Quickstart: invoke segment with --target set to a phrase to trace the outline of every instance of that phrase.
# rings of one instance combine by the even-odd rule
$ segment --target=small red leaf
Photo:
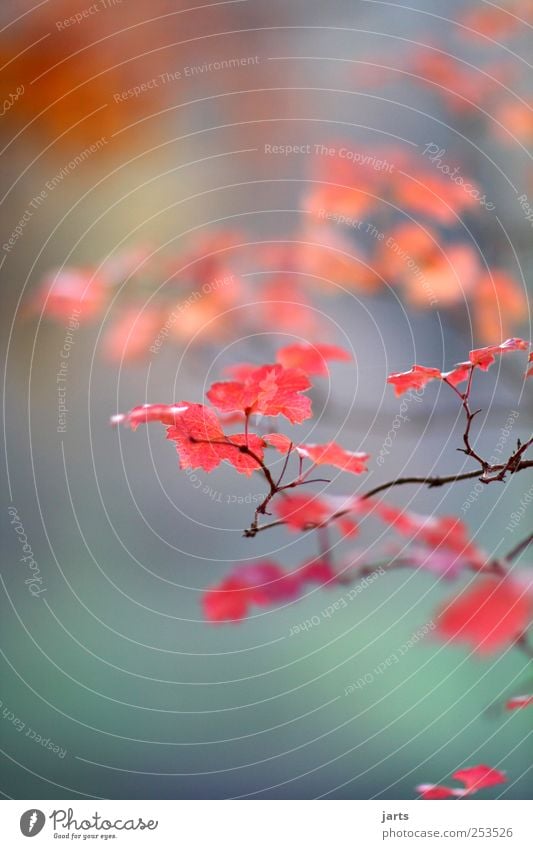
[[[469,795],[482,789],[506,782],[507,778],[505,772],[483,765],[478,765],[473,767],[461,769],[453,773],[452,777],[465,785],[464,795]]]
[[[533,695],[525,695],[513,697],[506,702],[506,709],[511,710],[519,709],[527,707],[533,705]]]
[[[370,455],[363,452],[351,452],[342,448],[335,443],[333,442],[324,445],[304,444],[296,446],[296,450],[301,457],[310,459],[315,465],[329,465],[342,469],[343,471],[358,474],[368,471],[366,464],[369,459]]]
[[[470,362],[485,371],[494,363],[496,355],[499,355],[508,351],[525,350],[529,349],[529,343],[519,338],[511,338],[498,345],[494,345],[483,348],[471,350],[469,356]]]
[[[395,373],[388,376],[387,382],[394,386],[396,395],[399,396],[411,389],[421,389],[429,382],[434,379],[440,379],[442,375],[439,369],[420,366],[415,364],[410,370],[402,373]]]
[[[416,792],[420,795],[422,799],[431,800],[437,800],[451,798],[455,798],[463,792],[445,786],[432,784],[422,784],[415,787]]]
[[[328,373],[327,360],[351,361],[352,357],[349,352],[338,346],[323,344],[295,344],[279,349],[276,355],[277,361],[285,368],[301,368],[305,373],[326,376]]]

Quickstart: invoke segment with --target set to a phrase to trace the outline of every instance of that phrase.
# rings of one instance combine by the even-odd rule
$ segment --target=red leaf
[[[311,495],[298,494],[286,497],[276,502],[274,508],[277,515],[286,523],[289,528],[296,530],[306,530],[327,525],[333,522],[337,522],[343,533],[347,535],[353,534],[357,529],[357,523],[347,515],[351,507],[351,502],[346,499],[333,499]]]
[[[482,789],[506,782],[507,778],[505,772],[483,765],[476,766],[456,771],[452,777],[465,785],[464,795],[469,795]]]
[[[285,369],[279,364],[261,366],[247,371],[243,380],[214,383],[207,395],[213,405],[224,412],[241,410],[248,414],[260,414],[268,416],[284,415],[292,423],[300,423],[311,416],[311,404],[310,399],[300,394],[312,386],[304,372],[298,369]]]
[[[263,436],[264,441],[273,447],[281,453],[287,453],[294,445],[290,438],[282,434],[275,433],[271,433]]]
[[[409,371],[391,374],[386,381],[394,386],[397,397],[410,389],[420,389],[433,379],[445,379],[449,383],[455,386],[467,379],[472,368],[478,367],[486,371],[495,360],[495,356],[509,351],[524,350],[529,349],[529,343],[519,338],[511,338],[500,344],[472,350],[469,355],[469,361],[460,363],[450,372],[442,373],[437,369],[420,366],[415,364]]]
[[[181,402],[174,404],[146,404],[133,408],[128,414],[117,414],[111,417],[112,424],[124,424],[130,426],[132,430],[136,430],[139,425],[151,422],[159,422],[166,425],[172,425],[175,423],[177,416],[185,411],[191,406],[189,402]]]
[[[326,344],[294,344],[280,349],[276,355],[277,361],[285,368],[301,368],[305,373],[328,376],[327,360],[351,361],[352,357],[349,352],[340,347]]]
[[[435,552],[442,547],[444,555],[446,551],[455,553],[479,568],[483,566],[486,559],[481,552],[469,538],[468,530],[465,524],[455,516],[429,516],[413,513],[383,502],[375,504],[375,511],[383,520],[391,525],[398,533],[423,543]]]
[[[471,350],[469,357],[470,362],[483,370],[487,370],[495,361],[495,356],[504,353],[508,351],[525,350],[529,349],[529,343],[519,338],[511,338],[498,345],[494,345],[483,348]]]
[[[239,566],[216,587],[212,588],[205,593],[203,599],[204,616],[213,623],[231,620],[241,620],[247,616],[252,605],[264,606],[293,600],[299,596],[307,583],[325,584],[336,579],[335,573],[328,564],[314,561],[291,573],[284,572],[278,564],[266,561]]]
[[[485,654],[501,650],[514,642],[528,627],[532,611],[531,598],[527,595],[522,587],[508,578],[487,577],[476,582],[457,597],[448,602],[440,611],[437,624],[437,631],[443,639],[466,643],[475,651]]]
[[[250,601],[249,596],[249,588],[232,577],[225,579],[218,587],[205,592],[203,598],[203,607],[205,619],[214,622],[242,620],[248,613]]]
[[[175,441],[179,457],[180,468],[201,468],[209,473],[225,459],[239,472],[250,476],[259,466],[257,460],[240,449],[246,445],[262,461],[264,452],[264,441],[255,434],[249,434],[247,441],[245,434],[224,435],[221,423],[214,411],[204,405],[187,402],[172,405],[158,404],[148,404],[135,408],[126,415],[120,414],[112,417],[112,422],[128,424],[134,431],[141,423],[159,422],[167,426],[167,439]]]
[[[156,307],[131,306],[123,309],[109,328],[103,340],[103,346],[105,354],[108,358],[116,362],[129,362],[146,356],[164,321],[163,312]]]
[[[201,404],[193,404],[176,418],[175,424],[167,429],[167,438],[176,442],[181,468],[202,468],[209,473],[225,459],[240,473],[250,475],[260,467],[258,461],[249,454],[242,451],[240,447],[247,446],[262,461],[264,444],[261,438],[254,434],[249,434],[248,439],[245,434],[225,435],[217,416],[213,411]]]
[[[102,276],[96,276],[96,272],[90,269],[78,268],[66,268],[52,272],[45,276],[33,302],[33,309],[41,311],[48,317],[56,320],[67,321],[75,311],[80,311],[78,321],[94,319],[102,310],[107,298],[107,290],[105,282]]]
[[[363,452],[352,452],[345,450],[333,442],[324,445],[306,444],[302,444],[295,447],[300,456],[312,460],[315,465],[329,465],[340,468],[344,471],[359,474],[368,471],[366,463],[369,459],[370,455]]]
[[[442,379],[445,380],[453,386],[457,386],[458,384],[467,380],[473,367],[472,363],[468,362],[463,362],[455,366],[454,369],[446,373],[442,373]]]
[[[451,777],[465,784],[464,789],[458,789],[440,785],[426,784],[419,785],[416,789],[423,799],[442,799],[454,797],[463,797],[471,795],[479,790],[499,784],[506,783],[507,779],[506,773],[484,765],[479,765],[462,769],[455,772]]]
[[[524,708],[533,705],[533,695],[525,695],[513,697],[506,702],[506,709],[511,710]]]
[[[415,364],[410,370],[402,373],[395,373],[388,376],[387,382],[394,386],[396,395],[399,396],[411,389],[421,389],[429,382],[434,379],[440,379],[442,376],[440,370],[435,368],[429,368]]]
[[[422,784],[415,787],[416,792],[420,795],[422,799],[431,800],[437,800],[451,798],[456,798],[458,795],[462,795],[462,791],[458,791],[445,786],[432,784]]]
[[[529,377],[533,376],[533,366],[531,366],[526,372],[524,376]],[[530,352],[528,359],[528,365],[532,363],[533,363],[533,352]]]

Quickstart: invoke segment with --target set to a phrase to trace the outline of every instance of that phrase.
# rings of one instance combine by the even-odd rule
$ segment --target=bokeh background
[[[528,689],[528,659],[515,649],[484,659],[427,638],[369,684],[346,697],[344,689],[394,654],[450,593],[451,586],[418,569],[385,575],[328,619],[320,613],[345,593],[344,587],[315,588],[291,604],[256,611],[242,623],[216,626],[204,621],[201,594],[237,564],[266,556],[293,568],[315,552],[315,537],[276,529],[251,541],[241,537],[262,481],[243,479],[224,466],[209,475],[180,473],[174,449],[157,426],[133,432],[109,427],[110,415],[146,401],[201,400],[205,389],[231,362],[271,362],[276,346],[303,339],[332,341],[354,351],[355,363],[334,366],[312,395],[319,420],[298,435],[379,454],[401,404],[384,382],[387,374],[421,363],[449,368],[473,347],[514,335],[530,338],[526,291],[531,279],[531,223],[523,196],[533,198],[530,142],[533,135],[530,2],[509,3],[499,16],[493,4],[418,0],[408,5],[380,0],[187,2],[173,1],[4,0],[0,13],[0,61],[2,65],[2,248],[5,427],[1,643],[2,795],[13,798],[412,798],[420,781],[441,781],[459,767],[483,762],[507,770],[510,782],[491,796],[531,798],[531,711],[503,712],[502,699]],[[325,184],[347,178],[324,172],[324,157],[267,153],[264,145],[339,145],[383,159],[410,174],[410,191],[391,205],[387,173],[376,188],[369,169],[353,166],[349,193],[318,198],[389,234],[404,220],[432,229],[445,264],[425,269],[439,296],[432,305],[397,268],[373,283],[375,241],[348,227],[319,225],[313,203]],[[431,387],[413,403],[382,467],[373,464],[364,481],[335,476],[334,492],[349,493],[405,473],[447,472],[469,468],[457,447],[462,429],[453,397]],[[422,513],[463,515],[477,543],[490,553],[504,553],[531,524],[531,507],[514,535],[505,526],[532,483],[520,475],[503,486],[490,486],[461,513],[472,484],[434,491],[412,487],[392,499]],[[512,437],[527,437],[531,410],[523,394],[522,365],[509,358],[478,386],[483,449],[491,454],[511,411],[521,408]],[[452,215],[414,207],[428,176],[441,178],[436,194],[452,185],[422,152],[431,143],[482,187],[494,210],[475,204]],[[237,275],[238,287],[183,311],[156,353],[149,350],[172,310],[224,272]],[[15,506],[42,575],[43,594],[31,597],[8,507]],[[337,541],[335,553],[382,544],[381,531],[370,522],[356,542]],[[504,271],[514,282],[482,287],[471,263]],[[57,381],[66,341],[70,349],[64,387],[67,411],[59,424]],[[80,278],[88,285],[78,326],[70,320]],[[293,637],[290,628],[315,616],[321,625]],[[358,182],[376,196],[370,205],[353,199]],[[283,295],[305,306],[291,314]]]

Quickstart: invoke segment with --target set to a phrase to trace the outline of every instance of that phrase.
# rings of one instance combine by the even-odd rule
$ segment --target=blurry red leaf
[[[343,471],[358,474],[368,471],[366,464],[369,459],[370,455],[363,452],[354,452],[348,451],[342,448],[334,442],[322,445],[308,444],[303,444],[296,446],[296,450],[301,457],[310,459],[315,465],[330,465],[342,469]]]
[[[328,375],[327,360],[351,361],[352,357],[348,351],[338,346],[323,344],[294,344],[277,350],[276,360],[285,368],[301,368],[306,374]]]
[[[532,611],[532,601],[522,587],[509,578],[487,577],[478,580],[459,595],[444,605],[439,612],[437,624],[437,633],[444,639],[468,644],[474,651],[485,654],[501,650],[514,643],[528,627]]]
[[[521,709],[533,705],[533,695],[524,695],[520,696],[513,697],[506,702],[506,709],[510,710]]]

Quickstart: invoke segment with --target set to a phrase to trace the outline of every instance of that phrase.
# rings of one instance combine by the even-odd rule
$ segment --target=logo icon
[[[40,833],[45,824],[46,818],[43,812],[37,809],[30,809],[23,813],[20,819],[20,828],[23,835],[27,837],[33,837]]]

